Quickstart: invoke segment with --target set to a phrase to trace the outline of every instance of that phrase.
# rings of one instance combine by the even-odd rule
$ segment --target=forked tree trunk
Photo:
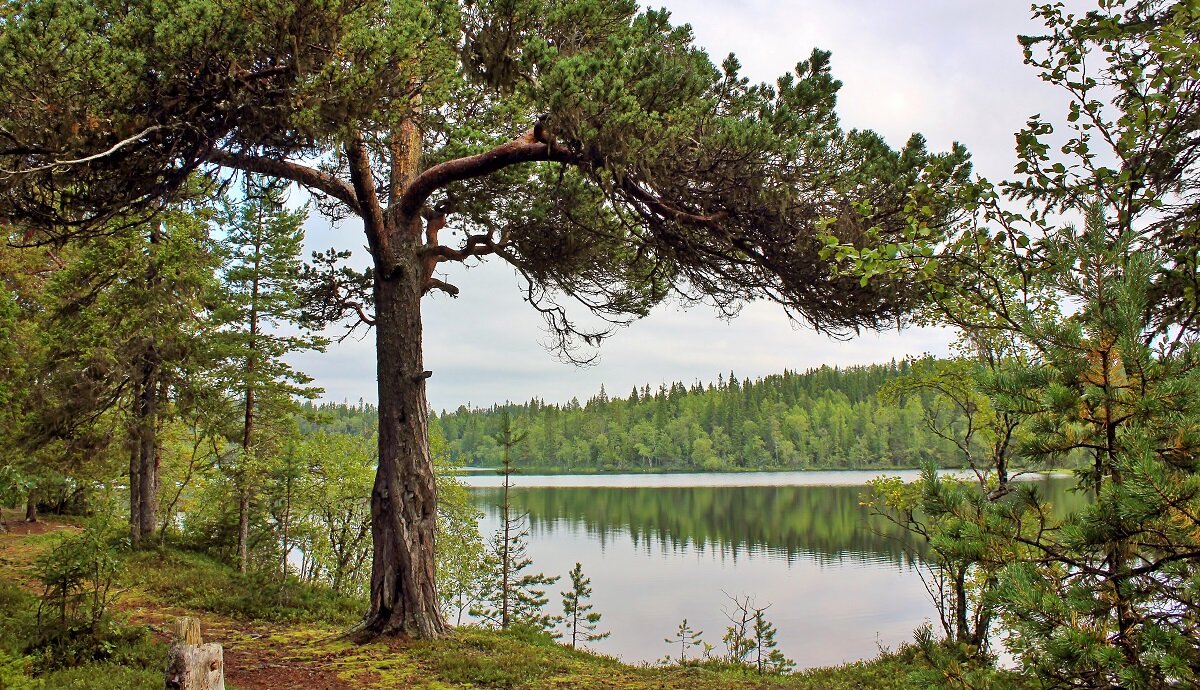
[[[375,282],[376,324],[379,407],[379,461],[371,498],[373,553],[370,610],[361,630],[364,635],[395,634],[425,638],[442,637],[447,631],[435,587],[435,546],[436,494],[433,469],[427,443],[427,411],[420,302],[425,279],[416,248],[417,238],[393,237],[393,241],[407,243],[396,252],[402,256],[395,270],[377,272]]]

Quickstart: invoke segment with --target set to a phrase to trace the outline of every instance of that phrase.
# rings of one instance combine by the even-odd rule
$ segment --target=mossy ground
[[[577,688],[623,690],[736,690],[754,688],[859,688],[900,689],[929,687],[927,670],[911,649],[870,661],[779,676],[760,676],[748,669],[715,664],[679,667],[629,666],[613,658],[572,650],[542,635],[525,632],[501,632],[462,627],[446,639],[434,641],[381,640],[366,645],[352,642],[343,634],[354,621],[361,604],[316,587],[239,574],[227,566],[202,555],[167,547],[127,554],[108,657],[80,666],[45,672],[32,679],[22,679],[37,662],[27,654],[33,629],[37,602],[33,569],[37,556],[53,545],[56,532],[76,528],[50,519],[36,527],[10,520],[11,531],[0,534],[0,653],[0,687],[24,690],[161,688],[169,624],[183,614],[201,618],[205,640],[222,644],[225,650],[227,689],[236,690],[303,688],[310,690],[406,688],[430,690],[489,689],[556,690]]]

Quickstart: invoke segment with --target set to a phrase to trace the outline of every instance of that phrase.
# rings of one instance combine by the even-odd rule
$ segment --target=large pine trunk
[[[375,282],[377,357],[379,405],[379,462],[371,499],[373,550],[370,611],[361,631],[366,635],[394,634],[431,639],[447,633],[435,587],[436,488],[427,439],[428,420],[422,347],[421,300],[424,283],[423,270],[414,244],[402,248],[399,265],[391,271],[378,271]]]

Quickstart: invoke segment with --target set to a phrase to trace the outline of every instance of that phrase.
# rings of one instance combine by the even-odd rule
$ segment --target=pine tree
[[[753,637],[755,661],[755,667],[758,673],[764,675],[769,673],[776,674],[785,673],[795,666],[794,662],[786,658],[778,648],[775,638],[777,632],[774,626],[764,617],[765,608],[754,610],[753,625]]]
[[[197,372],[209,365],[208,348],[216,331],[209,307],[216,291],[212,275],[216,260],[208,235],[209,210],[202,205],[180,205],[168,208],[156,222],[137,226],[138,232],[115,233],[72,246],[61,252],[44,286],[36,316],[38,346],[28,354],[40,356],[26,365],[39,372],[23,401],[26,406],[20,443],[39,456],[56,443],[55,458],[41,457],[46,466],[89,466],[96,472],[115,459],[112,428],[123,428],[128,471],[131,543],[138,546],[158,530],[160,467],[163,453],[159,430],[177,411],[174,402],[203,378]]]
[[[1009,631],[1008,644],[1026,671],[1047,686],[1096,689],[1192,687],[1200,680],[1200,638],[1195,606],[1200,597],[1200,390],[1196,374],[1200,312],[1196,288],[1200,267],[1200,149],[1195,145],[1200,104],[1195,84],[1200,75],[1200,13],[1195,2],[1113,0],[1085,13],[1068,12],[1059,2],[1033,8],[1046,29],[1020,39],[1027,63],[1068,98],[1066,112],[1059,123],[1034,115],[1017,135],[1017,177],[997,187],[980,185],[976,218],[945,237],[915,223],[914,241],[897,247],[901,273],[930,280],[933,318],[967,332],[1000,332],[1017,344],[1017,352],[978,381],[994,410],[1021,420],[1015,455],[1025,461],[1056,463],[1083,455],[1087,465],[1076,475],[1094,502],[1064,519],[1055,518],[1043,497],[1025,485],[995,503],[931,496],[956,527],[941,538],[995,570],[992,603]],[[832,244],[829,250],[853,257],[863,281],[889,269],[890,260]],[[1083,226],[1064,222],[1064,214],[1085,216]]]
[[[312,379],[286,364],[288,354],[311,349],[323,349],[325,341],[306,332],[284,335],[282,329],[300,327],[303,299],[300,260],[305,212],[285,209],[285,186],[268,179],[246,174],[243,195],[237,199],[226,198],[222,223],[225,264],[222,274],[226,295],[219,315],[226,323],[224,335],[231,391],[240,398],[241,422],[236,438],[241,451],[225,471],[234,480],[238,505],[237,552],[240,571],[248,571],[251,510],[256,493],[269,475],[283,448],[282,435],[298,410],[296,398],[314,396],[318,391],[306,386]]]
[[[562,620],[565,630],[564,637],[570,640],[570,645],[574,650],[580,642],[591,642],[607,638],[611,634],[607,632],[595,633],[601,617],[600,613],[592,611],[593,605],[585,602],[591,595],[590,579],[584,577],[581,564],[577,562],[569,574],[571,581],[571,589],[562,592],[563,615]]]
[[[664,638],[665,642],[671,645],[678,643],[680,648],[679,655],[675,661],[681,666],[686,664],[688,660],[688,650],[694,647],[701,646],[708,647],[701,639],[703,632],[695,630],[690,627],[686,618],[684,618],[679,625],[674,638]],[[669,654],[665,657],[665,661],[669,662],[671,658]]]
[[[510,495],[512,472],[512,448],[525,440],[526,434],[515,430],[510,416],[506,410],[501,416],[501,426],[494,438],[502,449],[503,485],[500,527],[493,536],[484,566],[486,574],[481,606],[471,609],[472,614],[502,629],[507,629],[515,623],[549,631],[555,626],[556,618],[542,611],[549,600],[545,590],[560,578],[537,573],[523,572],[534,563],[527,555],[527,514],[512,514]]]

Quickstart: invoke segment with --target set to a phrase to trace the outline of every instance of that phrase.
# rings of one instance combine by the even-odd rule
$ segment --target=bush
[[[0,649],[0,688],[7,690],[40,690],[39,684],[26,674],[30,665],[27,659],[9,653],[3,649]]]
[[[36,577],[44,587],[41,604],[38,609],[38,620],[41,624],[46,611],[54,615],[58,628],[85,628],[94,631],[103,619],[112,600],[113,584],[122,565],[113,546],[116,536],[111,523],[101,519],[90,521],[86,528],[78,534],[60,535],[58,544],[38,558],[36,564]]]
[[[359,599],[336,594],[326,586],[299,582],[293,575],[282,580],[278,575],[259,572],[243,574],[222,563],[202,554],[174,549],[138,552],[131,557],[129,570],[138,574],[140,585],[174,605],[216,613],[236,618],[299,623],[330,623],[336,625],[352,625],[360,620],[367,603]]]

